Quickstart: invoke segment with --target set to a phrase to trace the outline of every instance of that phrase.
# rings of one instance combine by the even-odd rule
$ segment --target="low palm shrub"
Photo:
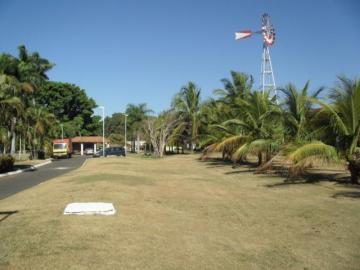
[[[0,173],[8,172],[8,171],[12,170],[15,160],[12,156],[8,155],[2,155],[4,156],[0,156]]]

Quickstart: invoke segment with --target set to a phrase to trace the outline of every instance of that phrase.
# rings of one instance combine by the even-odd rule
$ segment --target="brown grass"
[[[96,159],[90,160],[80,169],[0,201],[0,262],[0,269],[224,269],[359,269],[360,261],[360,189],[341,186],[332,182],[323,182],[315,184],[296,184],[282,185],[283,178],[252,174],[247,168],[232,169],[229,165],[214,161],[200,162],[195,155],[169,157],[161,160],[147,159],[137,157]],[[118,211],[115,216],[62,216],[66,203],[96,201],[113,202]],[[4,214],[9,211],[19,211],[12,214]]]

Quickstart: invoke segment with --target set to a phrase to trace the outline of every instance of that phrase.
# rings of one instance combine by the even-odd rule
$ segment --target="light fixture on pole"
[[[124,132],[124,138],[125,144],[124,142],[125,157],[127,154],[127,116],[129,116],[125,113],[123,113],[124,117],[125,117]]]
[[[103,131],[102,133],[103,149],[103,157],[105,157],[105,138],[104,140],[105,134],[105,130],[104,132],[105,126],[105,115],[104,117],[105,111],[105,107],[103,106],[99,106],[100,109],[102,109],[102,127]]]
[[[61,128],[62,138],[62,143],[64,141],[63,130],[63,124],[62,123],[60,124]]]

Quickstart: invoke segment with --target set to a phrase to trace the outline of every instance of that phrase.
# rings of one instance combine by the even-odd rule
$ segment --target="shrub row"
[[[0,173],[2,173],[7,172],[12,170],[15,160],[12,156],[8,155],[0,155]]]

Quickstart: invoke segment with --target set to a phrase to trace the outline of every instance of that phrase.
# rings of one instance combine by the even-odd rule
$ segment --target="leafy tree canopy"
[[[59,122],[64,124],[64,131],[66,136],[95,135],[100,135],[101,123],[99,123],[99,117],[92,116],[93,114],[93,109],[97,106],[95,101],[87,96],[84,90],[74,84],[59,82],[54,82],[50,81],[45,83],[37,93],[35,97],[36,103],[46,108],[49,112],[53,113]]]

